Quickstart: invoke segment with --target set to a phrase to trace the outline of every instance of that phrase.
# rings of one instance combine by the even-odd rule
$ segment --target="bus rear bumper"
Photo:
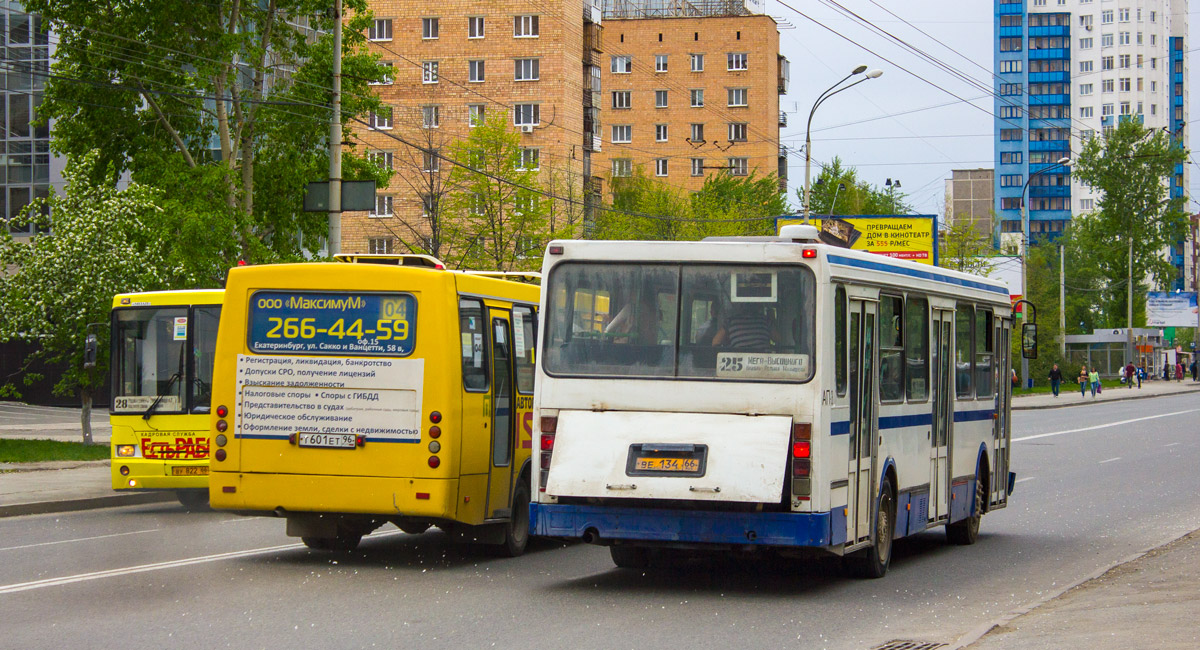
[[[597,541],[643,541],[661,543],[699,543],[797,547],[824,547],[844,542],[846,529],[843,511],[812,513],[748,513],[568,505],[532,503],[530,507],[530,532],[535,535],[571,538],[593,537]]]

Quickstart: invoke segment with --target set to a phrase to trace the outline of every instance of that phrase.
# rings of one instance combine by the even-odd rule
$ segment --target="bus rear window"
[[[260,291],[253,294],[250,305],[247,329],[249,351],[259,354],[333,354],[347,356],[407,356],[413,352],[416,332],[416,301],[410,294],[378,293]]]
[[[567,263],[556,268],[549,281],[545,365],[548,373],[560,375],[619,376],[745,380],[807,381],[812,375],[814,277],[806,267],[720,265]]]

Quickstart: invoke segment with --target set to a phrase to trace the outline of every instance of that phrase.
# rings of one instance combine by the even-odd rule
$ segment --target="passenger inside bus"
[[[617,342],[634,343],[645,345],[653,345],[658,343],[659,310],[656,305],[656,293],[651,290],[643,290],[634,298],[630,298],[611,321],[605,326],[604,333]]]
[[[774,324],[770,316],[760,303],[734,303],[725,324],[718,330],[712,341],[713,346],[724,346],[738,350],[767,351],[779,338]]]

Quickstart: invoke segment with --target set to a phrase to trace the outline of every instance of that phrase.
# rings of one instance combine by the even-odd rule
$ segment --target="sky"
[[[779,99],[781,110],[788,113],[788,127],[781,129],[782,144],[789,148],[789,200],[798,207],[795,190],[803,187],[805,123],[816,97],[860,64],[883,70],[883,75],[830,98],[815,112],[812,123],[813,179],[818,174],[817,162],[826,163],[835,156],[858,170],[859,177],[882,188],[888,179],[899,180],[908,202],[918,214],[941,214],[946,184],[952,169],[993,168],[993,97],[830,7],[833,0],[768,0],[767,11],[779,24],[781,53],[790,60],[790,91]],[[989,88],[993,88],[993,2],[989,0],[835,0],[842,6]],[[1200,196],[1200,166],[1191,168],[1189,195]],[[1189,41],[1194,41],[1200,8],[1198,1],[1189,18]],[[1189,57],[1186,92],[1200,79]],[[1189,210],[1200,210],[1200,203],[1191,203]]]

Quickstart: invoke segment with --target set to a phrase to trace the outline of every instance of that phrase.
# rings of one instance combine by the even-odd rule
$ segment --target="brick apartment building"
[[[538,169],[546,188],[552,176],[556,194],[572,197],[565,208],[579,210],[590,199],[592,147],[600,142],[592,130],[598,122],[599,60],[601,48],[601,14],[598,0],[565,0],[534,3],[499,0],[448,0],[436,3],[416,3],[397,0],[375,0],[370,4],[376,21],[368,32],[369,48],[394,69],[390,79],[372,86],[387,108],[370,117],[371,127],[354,129],[360,149],[395,170],[390,186],[377,189],[376,209],[370,213],[345,213],[342,228],[342,252],[404,252],[425,246],[429,231],[424,215],[429,197],[449,176],[450,166],[390,136],[448,153],[454,143],[467,137],[473,121],[502,113],[521,133],[522,160],[526,168]]]
[[[604,106],[603,150],[596,157],[596,172],[607,179],[627,175],[640,168],[650,178],[687,190],[699,190],[707,175],[726,171],[735,176],[779,174],[781,188],[786,188],[786,153],[780,148],[779,131],[785,120],[779,110],[779,96],[787,91],[788,61],[779,54],[779,35],[775,21],[767,15],[744,13],[752,9],[748,3],[687,3],[689,15],[637,6],[637,2],[608,3],[604,17],[606,63],[601,70]]]

